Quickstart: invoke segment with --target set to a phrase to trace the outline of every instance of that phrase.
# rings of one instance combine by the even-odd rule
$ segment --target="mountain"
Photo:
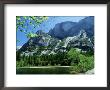
[[[71,28],[75,26],[77,23],[75,22],[66,21],[66,22],[59,23],[55,25],[55,27],[48,32],[49,35],[53,37],[55,37],[59,39],[64,39],[66,37],[71,36],[68,34],[70,34],[69,30],[71,30]]]
[[[40,30],[35,33],[39,36],[38,37],[34,37],[29,39],[28,42],[27,42],[17,51],[20,52],[23,54],[28,55],[33,55],[35,52],[37,55],[48,54],[54,54],[60,51],[61,52],[65,51],[65,53],[68,49],[73,48],[78,48],[84,51],[86,51],[92,49],[93,51],[94,45],[92,38],[89,38],[87,35],[86,31],[84,30],[80,30],[80,31],[77,35],[70,37],[65,38],[60,40],[60,39],[52,37],[53,36],[47,35],[49,34],[44,32]]]
[[[51,47],[51,48],[55,46],[58,42],[59,40],[57,38],[53,38],[49,35],[41,30],[39,30],[35,33],[39,36],[38,37],[34,37],[29,39],[22,47],[23,48],[19,49],[19,52],[32,51],[39,48],[40,47]]]
[[[81,29],[84,29],[89,37],[93,36],[94,34],[94,17],[92,16],[88,16],[90,17],[87,17],[83,19],[78,22],[72,22],[68,21],[56,24],[54,28],[49,31],[48,34],[53,37],[60,39],[65,39],[63,38],[70,37],[76,35],[80,32]]]
[[[65,51],[65,52],[72,48],[77,48],[83,51],[94,50],[94,17],[90,16],[91,17],[87,17],[83,19],[78,22],[74,22],[68,21],[56,24],[54,28],[52,29],[47,33],[43,32],[45,31],[39,30],[36,32],[37,36],[38,37],[33,37],[28,40],[21,48],[17,49],[17,52],[19,52],[23,54],[29,55],[30,54],[32,55],[36,53],[37,55],[48,54],[54,54],[60,51],[61,52]]]

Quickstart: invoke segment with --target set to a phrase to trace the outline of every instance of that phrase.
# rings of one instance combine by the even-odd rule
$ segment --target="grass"
[[[87,70],[88,71],[83,71],[82,73],[82,68],[81,68],[77,66],[39,66],[35,67],[17,67],[16,70],[16,74],[85,74],[85,72],[89,71]],[[89,70],[90,70],[94,68],[90,68]]]
[[[71,66],[62,66],[64,67],[60,66],[50,66],[46,67],[17,67],[16,70],[16,74],[70,74],[71,68]]]

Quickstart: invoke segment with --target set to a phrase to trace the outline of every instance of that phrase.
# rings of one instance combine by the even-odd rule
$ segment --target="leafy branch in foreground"
[[[35,37],[39,36],[37,35],[33,32],[35,29],[37,27],[42,23],[48,19],[48,17],[46,16],[16,16],[16,31],[18,31],[23,32],[26,36],[28,38]],[[31,31],[29,31],[30,29],[31,26]]]

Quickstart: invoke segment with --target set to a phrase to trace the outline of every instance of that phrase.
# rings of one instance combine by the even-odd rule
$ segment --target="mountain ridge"
[[[90,17],[87,17],[83,19],[78,22],[73,22],[69,21],[71,22],[68,21],[56,24],[54,28],[49,31],[48,34],[52,36],[53,37],[60,39],[63,39],[67,37],[77,35],[80,31],[82,29],[86,30],[88,36],[90,36],[90,37],[94,35],[94,17],[92,16],[88,16]],[[65,28],[66,29],[63,28],[64,26]]]
[[[58,51],[62,51],[62,47],[63,49],[70,48],[78,48],[83,50],[86,51],[89,49],[94,49],[94,21],[93,17],[87,17],[83,19],[76,23],[74,22],[68,21],[56,24],[54,28],[49,31],[52,33],[45,33],[44,31],[40,30],[39,30],[35,33],[39,36],[38,37],[34,37],[30,38],[19,50],[16,51],[23,53],[28,52],[28,53],[30,52],[34,52],[42,54],[43,51],[45,54],[44,49],[50,49],[46,52],[49,54],[51,53],[55,54],[57,50]],[[39,50],[40,48],[41,52]]]
[[[39,55],[44,54],[52,54],[52,53],[54,54],[60,51],[62,52],[65,48],[65,52],[67,48],[78,48],[83,50],[86,51],[89,49],[92,49],[93,51],[94,45],[92,42],[94,42],[90,39],[92,38],[87,37],[87,32],[86,34],[85,30],[81,30],[79,34],[75,36],[71,37],[67,37],[67,38],[61,40],[56,38],[51,37],[51,36],[46,33],[45,32],[45,36],[43,32],[43,36],[30,38],[27,43],[24,44],[18,51],[22,53],[32,53],[30,54],[35,53],[41,52],[40,53]],[[87,49],[84,49],[85,48]]]

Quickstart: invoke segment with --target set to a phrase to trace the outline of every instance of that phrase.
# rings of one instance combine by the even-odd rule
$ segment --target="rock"
[[[54,28],[49,31],[48,34],[52,36],[53,37],[61,39],[63,39],[67,37],[71,37],[77,35],[80,31],[82,29],[86,30],[86,32],[89,37],[92,36],[93,36],[94,32],[94,17],[92,16],[88,17],[87,17],[83,19],[78,22],[72,22],[68,21],[56,24]]]
[[[73,47],[80,49],[78,50],[82,51],[80,50],[85,51],[93,49],[94,44],[93,46],[91,39],[87,36],[87,34],[85,30],[80,30],[80,33],[79,31],[78,35],[72,37],[68,37],[62,40],[57,39],[53,37],[51,37],[46,33],[44,33],[40,31],[41,32],[37,31],[39,32],[41,36],[39,37],[34,37],[29,39],[28,42],[23,45],[18,51],[23,52],[28,51],[28,53],[26,53],[26,55],[29,54],[29,56],[31,51],[31,54],[34,54],[35,51],[38,51],[35,53],[40,52],[42,56],[42,54],[54,54],[55,54],[55,53],[60,51],[61,52],[66,52],[66,48],[68,47],[71,48],[75,48]],[[48,48],[50,48],[49,50],[48,52]]]
[[[60,23],[59,23],[55,25],[56,26],[47,33],[53,37],[55,37],[59,39],[63,39],[67,37],[68,37],[70,32],[69,32],[72,27],[76,25],[76,22],[73,22],[68,21]]]
[[[90,69],[92,70],[88,70],[85,74],[94,74],[94,69]]]
[[[26,51],[27,51],[29,52],[25,54],[30,54],[31,51],[31,54],[38,53],[41,55],[42,54],[54,54],[58,52],[66,52],[66,49],[74,48],[78,48],[80,50],[85,52],[90,50],[94,50],[94,40],[93,33],[94,28],[93,24],[94,18],[92,17],[89,17],[85,18],[78,22],[71,22],[69,21],[56,24],[54,28],[52,30],[51,29],[49,33],[45,33],[44,31],[40,30],[36,31],[37,37],[33,37],[31,38],[18,50],[17,51],[22,53]],[[93,36],[90,36],[91,35]]]

